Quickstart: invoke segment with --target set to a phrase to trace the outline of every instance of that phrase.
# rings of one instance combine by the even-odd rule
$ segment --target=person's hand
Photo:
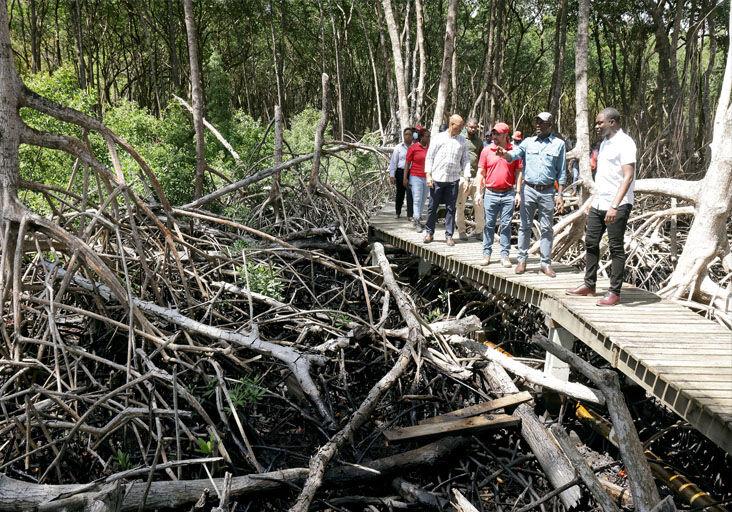
[[[589,215],[592,207],[592,203],[590,202],[584,209],[584,213],[587,217]]]
[[[431,178],[427,178],[426,183],[428,188],[433,188],[433,180]]]
[[[389,179],[391,185],[395,185],[396,181],[395,177],[394,176],[390,176]]]
[[[616,221],[617,215],[617,209],[610,207],[609,207],[606,213],[605,220],[605,224],[611,224]]]
[[[402,183],[403,183],[403,187],[405,188],[409,188],[409,183],[408,179],[404,179]]]
[[[473,202],[477,205],[481,205],[483,200],[484,190],[479,187],[477,187],[476,192],[473,198]]]
[[[505,148],[502,147],[497,145],[496,148],[495,152],[497,156],[499,156],[503,157],[506,153],[506,152]]]
[[[555,198],[555,206],[558,213],[563,213],[564,209],[564,202],[563,195],[559,193],[558,193]]]
[[[515,195],[514,201],[514,205],[516,209],[519,209],[521,205],[521,197],[520,193],[517,192]]]

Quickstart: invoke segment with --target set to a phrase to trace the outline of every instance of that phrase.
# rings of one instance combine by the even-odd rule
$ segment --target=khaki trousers
[[[465,216],[465,206],[468,198],[472,198],[473,202],[473,209],[475,224],[475,234],[482,234],[485,222],[485,216],[482,201],[476,201],[477,187],[477,178],[468,179],[462,178],[459,186],[457,203],[456,208],[456,221],[457,229],[460,234],[466,233]]]

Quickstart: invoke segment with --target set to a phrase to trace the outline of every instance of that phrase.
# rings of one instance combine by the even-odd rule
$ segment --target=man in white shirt
[[[403,142],[396,146],[393,150],[389,165],[390,183],[396,186],[395,209],[396,218],[400,217],[405,196],[406,194],[407,210],[407,214],[408,220],[412,218],[413,212],[413,200],[411,190],[403,185],[403,181],[407,150],[413,141],[413,131],[411,127],[403,129]]]
[[[584,282],[580,287],[566,291],[568,295],[586,296],[595,294],[595,290],[599,263],[599,245],[603,234],[607,229],[611,258],[610,286],[606,296],[596,303],[600,306],[613,306],[620,302],[620,294],[623,278],[626,255],[624,249],[624,234],[634,199],[634,180],[636,160],[636,144],[622,129],[620,123],[620,114],[616,109],[607,107],[597,115],[595,129],[602,139],[597,159],[597,168],[595,179],[597,191],[588,214],[585,242],[586,250],[586,269]]]
[[[445,223],[446,227],[446,243],[449,247],[455,245],[453,238],[455,223],[455,214],[460,178],[470,179],[471,173],[471,164],[465,139],[460,133],[463,126],[463,120],[461,116],[454,114],[449,119],[448,129],[434,136],[430,144],[425,161],[425,169],[427,184],[430,190],[430,199],[427,222],[425,228],[427,234],[424,239],[424,243],[432,243],[437,219],[437,211],[440,204],[444,203],[446,207]]]

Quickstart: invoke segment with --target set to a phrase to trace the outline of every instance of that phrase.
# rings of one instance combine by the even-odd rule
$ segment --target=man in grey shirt
[[[392,154],[389,165],[390,183],[396,186],[395,207],[396,218],[400,217],[405,197],[406,195],[407,209],[407,218],[411,219],[413,212],[413,200],[410,188],[404,187],[403,183],[406,155],[408,148],[413,143],[413,131],[411,127],[403,129],[403,142],[395,147]]]

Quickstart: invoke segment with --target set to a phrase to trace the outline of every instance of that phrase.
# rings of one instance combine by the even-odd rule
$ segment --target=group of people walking
[[[465,218],[465,204],[472,196],[475,221],[474,237],[482,241],[484,266],[493,263],[493,244],[497,225],[499,235],[500,265],[510,269],[511,222],[515,208],[519,210],[520,222],[515,273],[526,273],[533,221],[538,215],[539,231],[540,272],[551,278],[556,277],[551,260],[555,211],[562,213],[564,208],[563,190],[567,179],[566,150],[564,141],[552,132],[553,115],[542,111],[534,119],[535,134],[520,141],[511,140],[509,124],[497,122],[490,131],[491,143],[484,145],[476,118],[465,123],[460,115],[451,115],[447,128],[430,139],[429,130],[404,129],[402,143],[395,148],[389,166],[390,178],[396,189],[396,217],[400,218],[405,197],[407,204],[407,216],[417,232],[425,232],[423,243],[433,243],[439,206],[445,205],[445,244],[455,246],[454,233],[456,228],[460,239],[468,239]],[[586,246],[586,271],[583,285],[566,291],[570,295],[588,296],[595,294],[599,261],[599,245],[603,234],[607,231],[611,256],[610,286],[607,293],[597,304],[605,307],[619,303],[625,264],[624,233],[632,206],[636,156],[636,144],[621,128],[620,115],[615,108],[605,108],[596,117],[595,129],[601,140],[597,158],[595,178],[596,193],[587,212]],[[429,199],[425,223],[422,214],[427,195]]]

